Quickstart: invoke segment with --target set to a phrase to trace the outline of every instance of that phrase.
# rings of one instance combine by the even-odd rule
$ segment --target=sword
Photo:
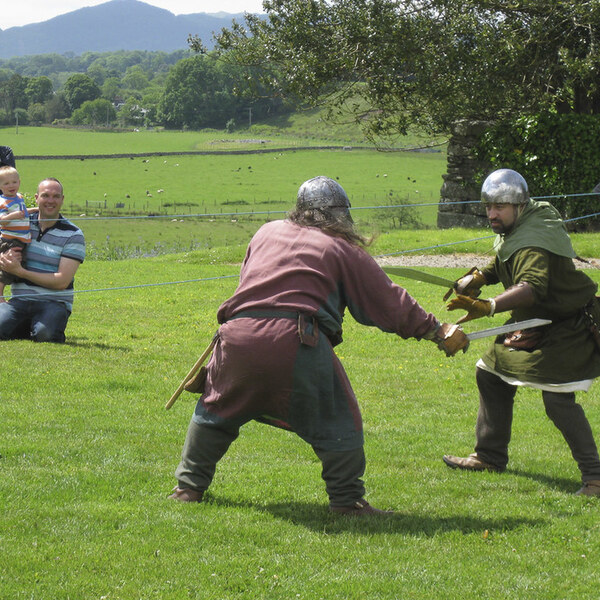
[[[389,274],[399,275],[404,277],[438,285],[443,287],[455,289],[456,287],[456,282],[442,277],[407,267],[395,266],[383,266],[382,269]]]
[[[470,341],[477,339],[513,332],[519,330],[527,329],[552,323],[552,320],[537,318],[511,323],[496,327],[481,330],[466,334],[466,336]]]

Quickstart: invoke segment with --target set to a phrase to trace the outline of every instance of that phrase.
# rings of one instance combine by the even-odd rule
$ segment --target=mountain
[[[198,35],[209,49],[213,46],[212,34],[230,26],[232,19],[243,20],[243,14],[220,13],[216,14],[200,13],[177,16],[167,10],[155,7],[138,0],[111,0],[100,5],[78,9],[43,22],[0,30],[0,58],[53,53],[59,54],[72,53],[79,55],[87,51],[102,52],[125,50],[138,50],[171,52],[188,47],[186,40],[189,34]]]

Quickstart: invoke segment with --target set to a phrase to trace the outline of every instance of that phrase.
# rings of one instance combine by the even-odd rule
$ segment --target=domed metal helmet
[[[486,204],[492,203],[499,204],[523,204],[528,202],[530,197],[527,184],[524,178],[516,171],[509,169],[498,169],[490,174],[485,180],[482,186],[481,195],[481,201]]]
[[[332,179],[325,176],[318,176],[304,182],[299,188],[297,196],[297,208],[301,210],[314,209],[343,209],[344,216],[352,220],[349,211],[351,204],[347,195],[342,186]]]

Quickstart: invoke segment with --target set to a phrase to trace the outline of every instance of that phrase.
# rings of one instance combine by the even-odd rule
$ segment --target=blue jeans
[[[64,303],[53,301],[34,301],[23,299],[11,298],[7,303],[0,303],[0,340],[21,339],[31,339],[37,342],[47,342],[64,343],[66,326],[71,313]]]

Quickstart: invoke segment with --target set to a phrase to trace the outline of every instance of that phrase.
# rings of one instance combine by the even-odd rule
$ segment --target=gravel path
[[[375,258],[380,265],[388,265],[411,266],[417,267],[422,266],[452,268],[462,268],[469,269],[474,266],[481,268],[487,265],[492,259],[492,255],[486,255],[466,253],[462,254],[428,255],[405,255],[381,257]],[[600,269],[600,259],[596,258],[591,258],[584,262],[574,259],[575,266],[579,269],[584,269],[593,268]]]

